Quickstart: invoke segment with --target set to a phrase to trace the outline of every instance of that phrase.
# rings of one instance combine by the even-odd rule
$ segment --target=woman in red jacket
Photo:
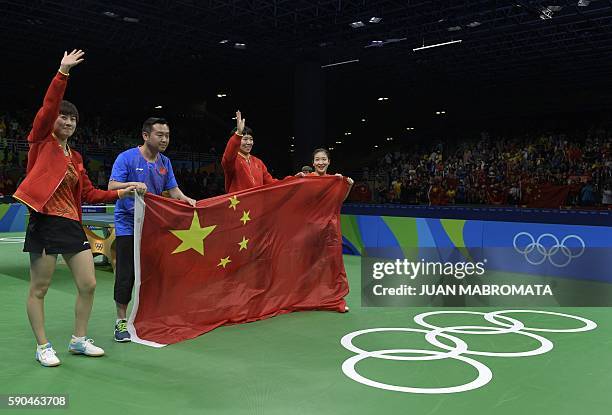
[[[29,145],[27,174],[14,196],[29,207],[30,217],[23,250],[30,253],[30,286],[27,304],[27,311],[31,326],[37,341],[36,359],[44,366],[56,366],[61,363],[46,336],[44,325],[44,299],[50,285],[58,254],[62,254],[73,275],[77,289],[74,332],[68,347],[70,353],[91,356],[104,355],[104,350],[94,345],[92,340],[86,336],[87,326],[92,308],[96,283],[93,259],[89,244],[81,226],[81,200],[93,203],[112,202],[119,198],[131,195],[134,189],[142,190],[142,184],[127,183],[122,190],[106,191],[95,189],[88,178],[81,155],[67,146],[67,141],[74,133],[78,119],[78,112],[75,106],[63,98],[70,69],[83,61],[84,51],[74,50],[70,53],[64,53],[59,70],[53,79],[44,98],[43,107],[38,111],[28,138]]]
[[[222,165],[224,172],[226,193],[230,193],[268,184],[277,181],[268,171],[263,161],[251,154],[254,141],[251,128],[245,126],[246,119],[243,119],[240,111],[236,111],[237,128],[227,144],[222,159]]]

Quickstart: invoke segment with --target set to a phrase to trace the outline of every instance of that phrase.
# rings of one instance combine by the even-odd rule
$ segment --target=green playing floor
[[[345,256],[345,263],[351,286],[350,313],[312,312],[293,313],[254,323],[219,328],[196,339],[159,349],[133,344],[118,344],[113,341],[114,307],[112,296],[113,275],[106,266],[97,267],[98,287],[88,334],[108,353],[103,358],[94,358],[68,355],[67,345],[72,329],[75,288],[65,265],[59,265],[46,300],[47,332],[63,364],[55,368],[43,368],[34,359],[35,344],[25,312],[25,302],[28,286],[28,259],[20,243],[9,243],[7,237],[20,237],[24,234],[0,234],[1,352],[0,393],[69,394],[70,407],[52,413],[95,414],[121,413],[130,414],[427,414],[607,414],[612,406],[612,328],[612,310],[605,308],[558,308],[549,310],[588,318],[599,325],[595,330],[575,333],[537,333],[553,342],[555,348],[544,354],[528,357],[468,356],[490,368],[494,378],[479,389],[450,394],[417,394],[385,390],[361,384],[347,377],[342,370],[343,361],[355,355],[339,343],[345,334],[358,330],[381,327],[420,327],[412,320],[416,314],[435,310],[428,308],[361,308],[359,291],[360,258]],[[476,369],[463,361],[451,359],[425,361],[400,361],[369,357],[356,365],[358,372],[371,379],[391,385],[426,388],[447,387],[469,383],[477,377]],[[366,350],[407,349],[443,350],[427,344],[422,333],[402,332],[379,332],[356,337],[354,344]],[[540,343],[525,335],[511,333],[494,335],[456,334],[468,343],[470,351],[510,352],[533,350]],[[519,313],[510,315],[531,327],[562,328],[578,327],[583,323],[555,316]],[[477,315],[437,315],[426,320],[439,325],[492,325]],[[14,413],[45,413],[40,410],[19,410]],[[470,311],[490,311],[494,309],[466,309]]]

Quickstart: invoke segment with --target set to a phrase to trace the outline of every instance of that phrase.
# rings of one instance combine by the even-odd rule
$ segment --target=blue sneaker
[[[130,342],[131,338],[130,334],[127,329],[127,320],[125,319],[121,319],[117,321],[117,322],[114,329],[114,340],[118,342]]]
[[[85,337],[81,338],[77,338],[73,336],[69,344],[69,352],[73,354],[83,354],[83,355],[96,357],[104,355],[105,353],[103,349],[93,344],[94,343],[93,339]]]

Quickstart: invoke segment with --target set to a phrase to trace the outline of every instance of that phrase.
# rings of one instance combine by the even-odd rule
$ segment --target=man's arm
[[[187,196],[181,191],[179,187],[173,187],[175,188],[168,189],[170,196],[174,199],[180,200],[188,203],[193,207],[197,206],[196,205],[196,201],[193,199]]]
[[[129,172],[129,167],[122,152],[118,157],[113,164],[113,165],[108,185],[108,190],[119,190],[129,188],[134,188],[140,194],[146,193],[147,187],[145,183],[137,182],[131,182],[127,181]]]
[[[119,190],[129,188],[135,189],[139,194],[146,194],[147,190],[146,184],[141,182],[120,182],[110,179],[108,186],[108,190]]]

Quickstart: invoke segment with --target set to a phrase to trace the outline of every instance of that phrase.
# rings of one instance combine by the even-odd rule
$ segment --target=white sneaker
[[[51,343],[48,343],[42,346],[38,346],[36,352],[35,357],[38,362],[43,366],[48,367],[52,367],[60,365],[61,361],[57,358],[55,350],[52,347]]]
[[[69,344],[69,352],[73,354],[81,354],[94,357],[103,356],[105,353],[103,349],[93,344],[94,343],[93,339],[85,337],[83,338],[76,338],[73,336]]]

